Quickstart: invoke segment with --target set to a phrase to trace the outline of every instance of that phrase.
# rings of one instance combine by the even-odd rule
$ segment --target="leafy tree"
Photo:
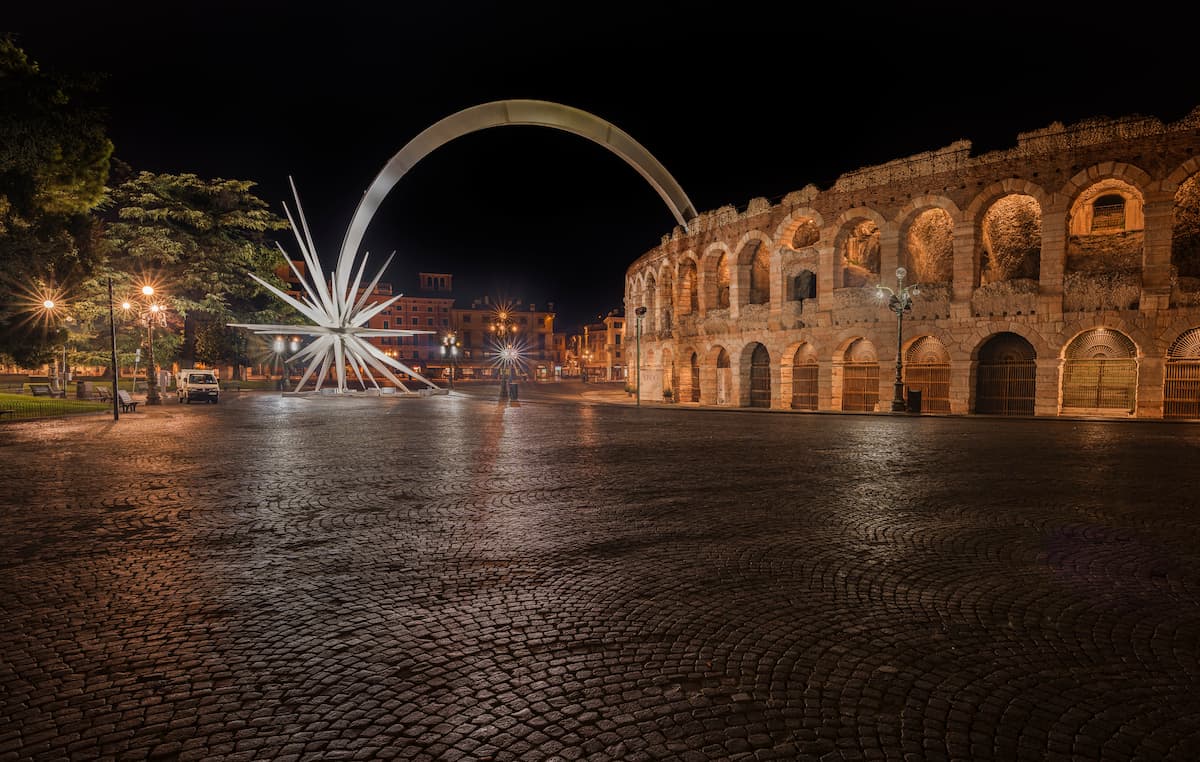
[[[217,178],[208,181],[193,174],[157,174],[142,172],[128,174],[112,191],[107,213],[113,218],[104,231],[104,244],[113,269],[137,280],[150,281],[169,298],[171,309],[183,317],[183,337],[179,360],[186,367],[200,357],[213,363],[215,357],[239,365],[245,350],[239,350],[236,337],[214,338],[213,331],[224,332],[226,322],[277,321],[282,306],[247,275],[251,272],[279,283],[274,273],[279,263],[279,251],[268,245],[267,233],[288,228],[288,221],[268,211],[266,203],[252,192],[253,181]]]
[[[96,228],[90,212],[102,201],[113,147],[105,132],[103,111],[93,103],[97,80],[92,76],[71,78],[43,71],[9,36],[0,37],[0,351],[27,365],[42,359],[51,344],[62,339],[54,325],[27,319],[30,311],[40,300],[38,296],[51,287],[78,283],[90,276],[97,265]]]

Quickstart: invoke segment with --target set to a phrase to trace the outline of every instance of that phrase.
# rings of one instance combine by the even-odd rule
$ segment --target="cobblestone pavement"
[[[510,406],[461,393],[421,399],[314,399],[245,392],[227,395],[218,406],[167,405],[121,416],[0,425],[0,568],[0,759],[420,760],[1200,760],[1200,426],[1189,424],[763,414],[525,401]]]

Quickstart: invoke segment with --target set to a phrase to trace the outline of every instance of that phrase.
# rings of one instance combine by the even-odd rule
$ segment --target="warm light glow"
[[[132,304],[128,301],[124,301],[121,305],[122,309],[127,311],[131,309],[132,308]]]
[[[48,300],[43,301],[43,307],[48,310],[53,310],[55,307],[55,302],[52,300],[46,299]]]
[[[141,289],[142,294],[148,296],[152,296],[155,292],[155,288],[151,285],[144,285]]]
[[[150,311],[154,313],[158,313],[161,309],[159,305],[155,303],[150,306]]]

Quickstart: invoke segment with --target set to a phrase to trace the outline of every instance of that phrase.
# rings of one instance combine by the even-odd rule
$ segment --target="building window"
[[[419,318],[414,316],[411,320],[413,325],[419,325],[420,320]]]
[[[384,320],[382,326],[384,330],[389,329],[389,322],[388,320]]]
[[[442,326],[448,326],[449,322],[447,318],[442,318],[441,322]]]
[[[1115,194],[1108,194],[1097,198],[1093,205],[1092,232],[1113,231],[1120,231],[1124,229],[1125,217],[1125,200],[1122,196]]]
[[[431,325],[430,326],[434,325],[434,319],[432,318],[427,318],[427,325]]]
[[[616,346],[621,344],[622,336],[621,334],[616,334],[615,337],[615,342]]]
[[[462,316],[462,322],[465,323],[471,323],[472,321],[472,316],[468,314],[466,314]]]
[[[622,327],[622,322],[618,321],[615,321],[613,325],[615,329],[621,329]]]
[[[427,309],[428,312],[432,312],[434,311],[433,306],[428,306]]]
[[[621,351],[619,350],[615,350],[614,354],[615,358],[619,359],[621,356]]]

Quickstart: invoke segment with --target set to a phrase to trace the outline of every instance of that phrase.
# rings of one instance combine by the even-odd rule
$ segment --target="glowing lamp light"
[[[55,301],[48,299],[43,302],[43,307],[48,310],[53,310],[55,307]]]
[[[132,308],[132,304],[128,301],[124,301],[121,305],[122,309],[126,311],[130,310]]]
[[[154,287],[150,285],[144,285],[141,289],[142,294],[148,296],[153,295],[155,291]]]

